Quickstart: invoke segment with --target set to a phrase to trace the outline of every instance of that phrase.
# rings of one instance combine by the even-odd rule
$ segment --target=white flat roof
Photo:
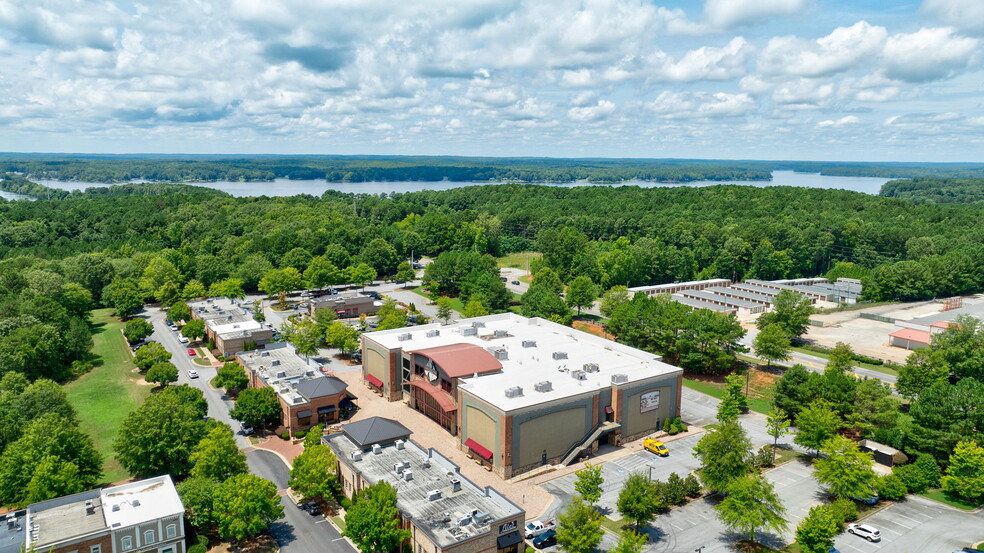
[[[101,490],[100,497],[107,526],[112,527],[125,527],[184,513],[184,508],[169,475],[157,477]]]
[[[728,279],[709,279],[707,280],[691,281],[671,283],[633,287],[627,288],[628,292],[643,292],[655,290],[667,289],[683,287],[690,287],[707,285],[712,284],[717,284],[726,285],[731,283],[732,281]]]
[[[511,313],[505,313],[462,320],[451,325],[433,324],[368,333],[364,336],[389,349],[401,348],[408,351],[461,343],[471,344],[485,349],[500,347],[506,351],[507,359],[499,359],[503,367],[502,372],[459,378],[459,387],[504,411],[510,411],[595,391],[612,385],[612,375],[624,374],[628,379],[619,386],[648,379],[673,377],[682,373],[682,369],[663,362],[654,354],[539,318],[527,318]],[[582,369],[589,363],[597,364],[598,371],[585,373],[585,380],[575,379],[570,372]],[[507,398],[504,390],[516,386],[523,388],[522,396]],[[543,381],[550,381],[553,390],[546,392],[535,391],[534,385]],[[483,324],[474,335],[463,335],[462,330],[473,327],[473,323]],[[566,353],[567,359],[554,359],[554,352]],[[535,347],[523,347],[523,341],[535,341]],[[428,332],[438,330],[440,335],[428,337]],[[496,331],[505,332],[506,336],[495,336]],[[400,340],[400,336],[410,334],[410,339]]]

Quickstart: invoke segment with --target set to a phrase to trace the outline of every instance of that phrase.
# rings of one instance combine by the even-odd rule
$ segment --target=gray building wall
[[[667,418],[676,416],[679,411],[678,398],[678,377],[674,377],[627,385],[621,388],[623,401],[619,408],[622,425],[621,433],[624,440],[631,440],[642,435],[651,433],[661,428],[663,423]],[[644,413],[641,412],[641,400],[643,395],[659,391],[659,407]]]

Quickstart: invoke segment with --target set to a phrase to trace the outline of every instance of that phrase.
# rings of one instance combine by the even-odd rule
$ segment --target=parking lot
[[[878,529],[882,537],[881,541],[872,543],[858,536],[844,533],[835,540],[835,546],[842,553],[949,553],[984,539],[984,514],[963,512],[918,496],[911,496],[905,501],[896,503],[864,519],[863,523]]]

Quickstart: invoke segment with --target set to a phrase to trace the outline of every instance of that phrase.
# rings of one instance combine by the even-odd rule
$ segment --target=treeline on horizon
[[[916,178],[909,180],[895,180],[887,182],[881,189],[880,195],[888,197],[902,198],[915,203],[933,203],[937,204],[952,203],[984,203],[984,178],[945,179],[941,178]]]
[[[984,220],[974,205],[918,205],[907,201],[839,190],[724,185],[698,188],[578,187],[509,184],[374,196],[326,191],[321,197],[239,198],[201,188],[169,185],[153,195],[133,193],[143,187],[117,187],[117,193],[77,193],[62,199],[0,202],[0,257],[20,266],[94,254],[112,263],[107,279],[140,279],[151,260],[163,257],[185,281],[195,279],[206,285],[228,277],[242,278],[246,290],[254,290],[267,270],[295,266],[302,273],[311,257],[326,256],[339,269],[370,259],[379,275],[394,274],[396,263],[412,254],[435,256],[446,251],[470,251],[497,256],[525,250],[537,250],[566,283],[585,275],[604,289],[716,277],[773,279],[818,276],[863,278],[868,300],[921,300],[984,290]],[[97,301],[107,280],[89,288]]]
[[[619,183],[632,180],[660,182],[725,181],[769,181],[773,170],[790,170],[840,176],[867,176],[893,178],[927,177],[984,177],[984,164],[863,163],[733,160],[561,158],[509,158],[402,156],[129,156],[26,154],[0,154],[0,171],[19,173],[30,178],[88,182],[120,183],[138,179],[159,182],[266,181],[280,178],[299,180],[322,179],[332,182],[411,181],[500,182],[566,182]]]

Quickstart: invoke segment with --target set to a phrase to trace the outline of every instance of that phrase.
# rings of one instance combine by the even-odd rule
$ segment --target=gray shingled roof
[[[310,401],[316,398],[338,394],[347,389],[347,384],[335,377],[331,376],[326,376],[301,381],[296,384],[295,389]]]
[[[351,440],[361,448],[365,449],[377,443],[382,444],[387,444],[399,439],[406,439],[412,432],[400,423],[393,420],[380,417],[373,417],[360,421],[346,424],[341,427],[342,432]]]

